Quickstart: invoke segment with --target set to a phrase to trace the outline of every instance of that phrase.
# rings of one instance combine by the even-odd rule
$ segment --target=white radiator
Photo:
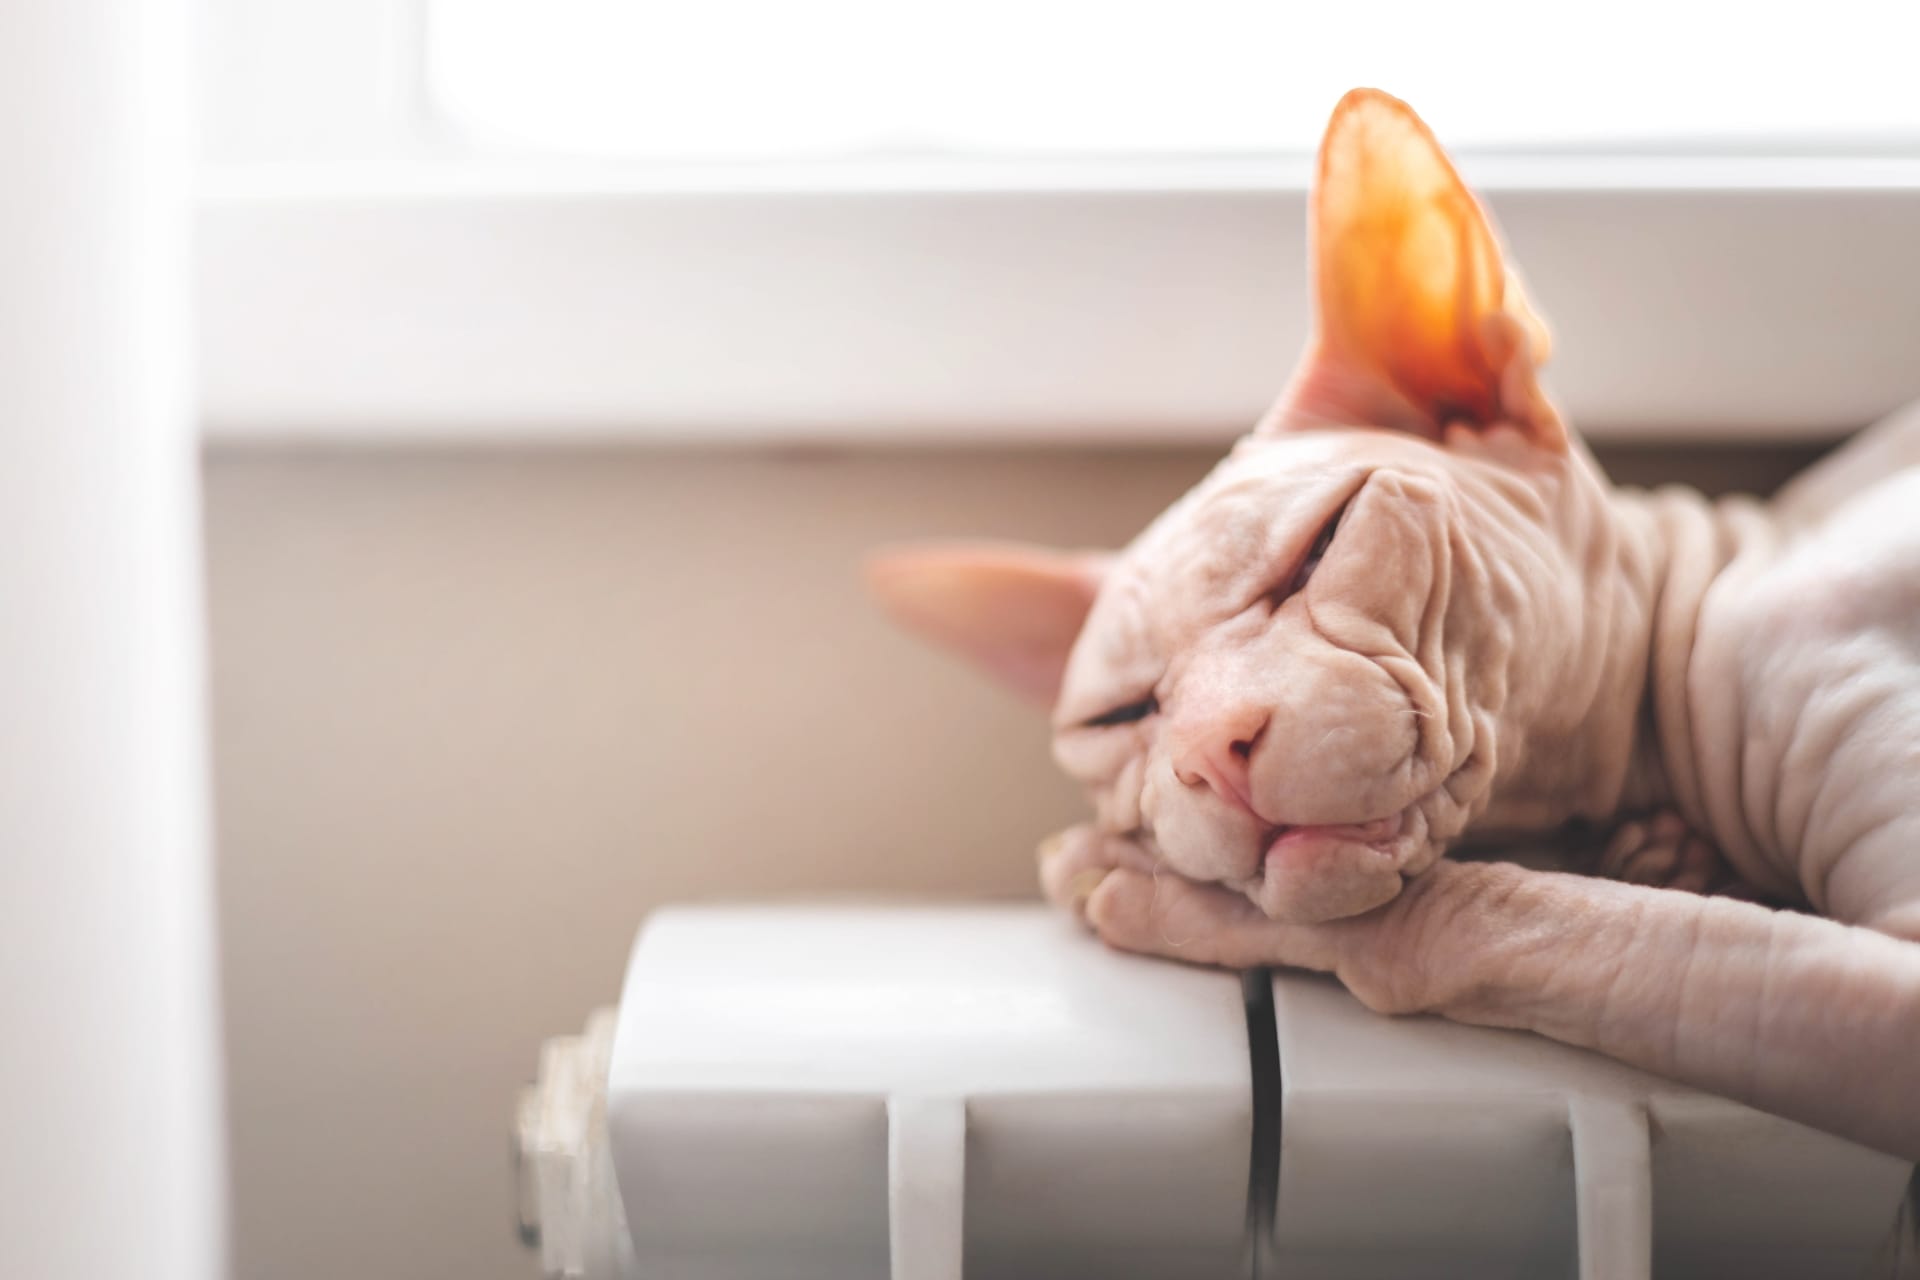
[[[1534,1036],[1371,1015],[1331,982],[1307,975],[1240,976],[1111,953],[1059,915],[1039,906],[681,908],[654,915],[635,944],[621,1005],[578,1036],[549,1043],[517,1122],[523,1225],[549,1276],[955,1280],[961,1276],[1238,1277],[1787,1277],[1889,1274],[1897,1213],[1912,1169],[1898,1160]]]

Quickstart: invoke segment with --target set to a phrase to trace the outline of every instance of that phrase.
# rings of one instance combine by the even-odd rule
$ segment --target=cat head
[[[1028,698],[1052,708],[1056,760],[1089,789],[1102,828],[1134,837],[1179,874],[1236,888],[1274,919],[1323,920],[1365,911],[1391,898],[1485,808],[1496,776],[1524,750],[1524,724],[1549,703],[1579,576],[1578,508],[1603,482],[1537,385],[1548,339],[1504,261],[1492,225],[1422,121],[1402,102],[1374,90],[1354,90],[1336,108],[1321,148],[1311,219],[1316,332],[1287,389],[1259,426],[1204,480],[1119,554],[1053,551],[1009,544],[906,548],[875,557],[869,579],[884,606],[905,626],[972,658]]]

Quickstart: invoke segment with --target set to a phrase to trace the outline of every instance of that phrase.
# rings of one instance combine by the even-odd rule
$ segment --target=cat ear
[[[1405,103],[1374,89],[1357,89],[1344,96],[1330,120],[1320,151],[1310,229],[1316,296],[1316,335],[1288,390],[1262,424],[1262,432],[1331,425],[1386,425],[1441,439],[1450,426],[1512,425],[1542,446],[1565,450],[1566,429],[1538,386],[1537,373],[1549,354],[1548,332],[1528,304],[1517,276],[1505,264],[1493,226],[1425,124]]]
[[[1057,697],[1068,657],[1098,590],[1109,557],[1102,553],[1058,551],[1015,544],[928,544],[883,550],[870,556],[865,569],[868,585],[885,611],[905,629],[969,659],[1028,700],[1050,707]]]

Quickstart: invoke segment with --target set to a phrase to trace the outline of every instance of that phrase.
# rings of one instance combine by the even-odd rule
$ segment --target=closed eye
[[[1157,712],[1159,705],[1155,696],[1149,695],[1142,699],[1119,706],[1083,722],[1083,727],[1094,728],[1116,726],[1140,721]]]
[[[1318,533],[1315,540],[1282,591],[1273,594],[1271,600],[1275,606],[1304,588],[1310,578],[1330,549],[1346,507],[1342,505],[1328,520]]]

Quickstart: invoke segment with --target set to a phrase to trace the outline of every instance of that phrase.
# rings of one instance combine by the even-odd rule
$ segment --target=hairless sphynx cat
[[[1415,113],[1389,95],[1358,89],[1338,105],[1321,150],[1312,214],[1317,333],[1280,402],[1207,478],[1117,555],[999,546],[908,548],[875,559],[870,579],[888,610],[913,629],[968,654],[1053,712],[1056,758],[1092,795],[1096,817],[1042,846],[1045,890],[1113,946],[1207,964],[1329,970],[1372,1009],[1535,1030],[1906,1157],[1920,1159],[1920,411],[1898,416],[1851,443],[1766,502],[1614,488],[1537,383],[1548,342],[1484,212]],[[1576,874],[1442,856],[1465,837],[1555,831],[1600,823],[1612,841]]]

